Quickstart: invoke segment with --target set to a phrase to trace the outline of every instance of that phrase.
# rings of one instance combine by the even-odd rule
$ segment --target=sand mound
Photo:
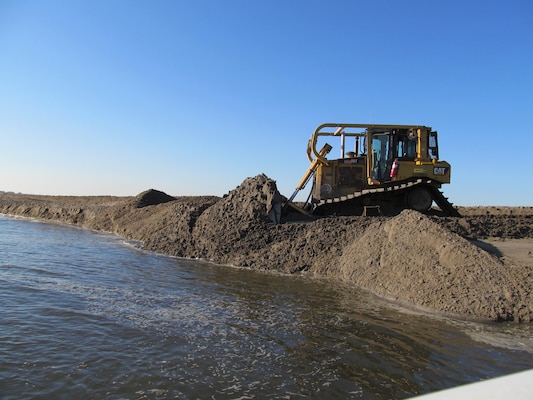
[[[228,193],[225,197],[203,212],[196,222],[193,233],[198,248],[203,257],[212,259],[220,253],[232,253],[231,249],[251,231],[264,225],[272,223],[268,215],[271,210],[273,201],[277,192],[276,182],[263,174],[245,180],[241,185]]]
[[[199,216],[208,208],[221,199],[215,196],[200,196],[198,197],[178,197],[173,201],[141,208],[123,209],[121,214],[119,209],[112,213],[116,227],[112,230],[122,235],[143,242],[144,248],[154,251],[174,256],[187,257],[198,257],[192,233],[194,227]]]
[[[135,208],[142,208],[147,206],[160,204],[176,200],[176,198],[169,195],[161,191],[150,189],[144,192],[143,192],[136,196],[135,201]]]
[[[426,307],[452,313],[483,315],[495,320],[531,321],[533,317],[533,304],[530,297],[531,291],[531,269],[524,266],[514,266],[512,272],[505,268],[501,261],[463,238],[440,226],[422,214],[406,209],[398,216],[384,222],[377,223],[368,228],[363,235],[346,247],[339,264],[340,272],[342,278],[359,286],[368,288],[377,293]]]
[[[429,309],[497,320],[533,321],[533,268],[530,263],[521,263],[514,259],[494,256],[475,246],[465,238],[496,237],[500,239],[533,237],[530,213],[525,209],[516,214],[498,209],[477,209],[463,218],[428,216],[412,211],[405,211],[395,217],[329,217],[306,222],[299,221],[277,224],[272,223],[272,207],[280,198],[275,181],[262,174],[248,179],[222,198],[213,196],[173,197],[152,189],[133,197],[124,198],[100,197],[68,197],[0,194],[0,212],[42,219],[67,222],[90,228],[114,232],[126,238],[141,241],[145,249],[175,256],[210,259],[217,263],[288,273],[302,273],[344,281],[396,300]]]

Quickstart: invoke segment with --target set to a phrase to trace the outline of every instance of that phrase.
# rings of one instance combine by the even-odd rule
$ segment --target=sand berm
[[[310,221],[292,220],[290,216],[283,219],[281,224],[274,224],[268,216],[276,189],[275,181],[262,174],[245,180],[223,197],[209,196],[173,196],[151,189],[133,197],[89,196],[49,196],[14,194],[0,194],[0,213],[72,224],[91,229],[115,233],[129,240],[142,241],[144,249],[174,256],[209,260],[215,263],[289,274],[302,274],[334,280],[365,289],[383,297],[417,308],[467,318],[530,323],[533,319],[533,302],[532,297],[533,271],[530,252],[522,259],[507,256],[490,244],[497,240],[503,242],[517,239],[529,241],[533,238],[533,207],[507,207],[461,208],[462,218],[425,215],[408,209],[393,217],[325,217]]]

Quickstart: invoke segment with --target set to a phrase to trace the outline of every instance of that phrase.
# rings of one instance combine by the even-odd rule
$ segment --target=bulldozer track
[[[329,205],[333,205],[354,200],[361,200],[361,202],[365,199],[371,198],[378,195],[390,194],[399,195],[417,186],[423,185],[425,187],[430,191],[433,200],[447,216],[461,217],[461,216],[457,209],[443,194],[436,185],[432,183],[432,180],[420,178],[416,180],[392,184],[374,188],[366,189],[338,197],[331,198],[322,200],[314,204],[311,214],[313,213],[321,208]]]

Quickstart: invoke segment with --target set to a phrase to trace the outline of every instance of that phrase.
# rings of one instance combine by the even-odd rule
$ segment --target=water
[[[162,399],[175,398],[196,399],[301,398],[384,399],[403,398],[482,379],[533,368],[533,333],[530,325],[465,322],[412,312],[389,304],[361,291],[307,278],[271,275],[162,256],[141,251],[113,236],[52,224],[39,223],[0,216],[0,399],[44,398],[49,399]]]

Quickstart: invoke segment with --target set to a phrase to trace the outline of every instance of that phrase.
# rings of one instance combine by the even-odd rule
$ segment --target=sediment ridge
[[[492,244],[494,240],[533,239],[533,207],[476,207],[460,208],[462,218],[442,217],[406,210],[393,217],[328,217],[304,221],[292,215],[284,216],[281,224],[274,224],[270,216],[277,193],[276,182],[262,174],[245,180],[239,186],[223,197],[211,196],[173,196],[151,189],[133,197],[89,196],[47,196],[0,193],[0,213],[66,223],[97,230],[115,233],[129,240],[142,241],[144,249],[173,256],[204,259],[220,264],[291,274],[305,274],[344,282],[408,305],[464,317],[530,323],[533,319],[533,268],[529,256],[520,259],[503,255]]]

